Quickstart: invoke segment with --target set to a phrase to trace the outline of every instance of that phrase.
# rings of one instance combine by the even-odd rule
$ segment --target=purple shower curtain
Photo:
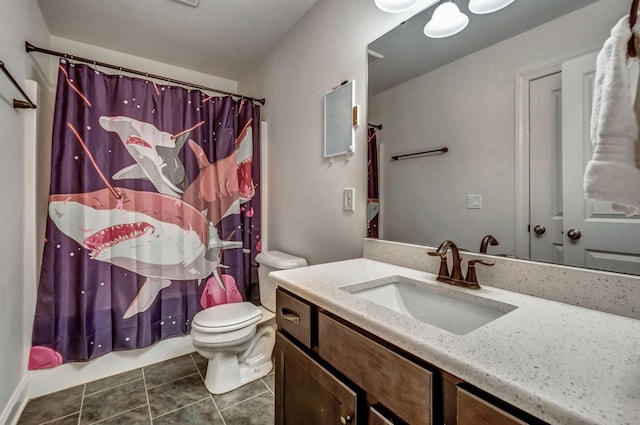
[[[367,175],[368,179],[367,221],[367,236],[370,238],[378,238],[379,206],[379,189],[377,135],[375,127],[368,127],[368,171]]]
[[[210,96],[201,92],[120,75],[108,75],[85,65],[73,65],[62,59],[59,68],[52,146],[52,167],[48,217],[29,368],[38,369],[72,361],[86,361],[111,351],[142,348],[162,339],[188,333],[193,316],[204,307],[250,299],[258,280],[254,257],[260,249],[259,140],[260,108],[250,102]]]

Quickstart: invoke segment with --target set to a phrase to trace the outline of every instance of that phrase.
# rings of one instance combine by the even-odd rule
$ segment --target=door
[[[357,394],[291,342],[278,331],[276,338],[276,392],[275,421],[276,425],[296,425],[357,424],[356,410],[357,402]]]
[[[592,144],[590,138],[590,122],[595,72],[596,54],[592,53],[563,63],[562,70],[562,130],[563,152],[562,158],[564,174],[563,180],[564,218],[563,230],[564,236],[564,264],[635,274],[640,274],[640,217],[627,217],[611,209],[611,204],[607,202],[592,202],[584,199],[583,178],[586,165],[592,154]],[[634,77],[631,81],[637,81],[637,66]]]
[[[562,80],[560,71],[529,82],[529,129],[530,203],[530,258],[533,260],[563,264],[563,234],[562,159]]]

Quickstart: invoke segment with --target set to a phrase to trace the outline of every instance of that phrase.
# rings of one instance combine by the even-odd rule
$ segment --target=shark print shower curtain
[[[379,238],[379,231],[378,227],[380,207],[379,198],[379,184],[378,161],[377,134],[375,127],[368,127],[368,168],[367,172],[368,186],[367,213],[367,237],[372,238]]]
[[[85,361],[112,351],[145,347],[161,339],[189,333],[192,316],[205,307],[248,300],[257,281],[254,257],[260,249],[259,142],[259,107],[247,101],[211,96],[202,92],[120,75],[109,75],[91,67],[60,60],[52,144],[52,169],[46,233],[29,368],[38,369],[75,361]]]

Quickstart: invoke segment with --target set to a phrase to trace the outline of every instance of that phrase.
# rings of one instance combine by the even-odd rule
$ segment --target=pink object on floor
[[[50,368],[58,366],[63,363],[63,358],[60,353],[48,347],[42,346],[33,346],[30,351],[28,369],[31,370]]]

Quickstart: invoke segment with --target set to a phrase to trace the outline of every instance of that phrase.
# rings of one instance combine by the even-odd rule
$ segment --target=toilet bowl
[[[191,335],[194,347],[201,355],[209,360],[205,381],[205,385],[212,394],[221,394],[232,390],[268,374],[273,366],[271,357],[275,343],[275,294],[277,286],[267,277],[270,271],[306,266],[307,262],[302,258],[277,251],[268,251],[257,255],[256,260],[260,265],[259,272],[259,282],[261,306],[257,306],[249,302],[242,302],[218,305],[204,309],[194,316],[191,326]]]

